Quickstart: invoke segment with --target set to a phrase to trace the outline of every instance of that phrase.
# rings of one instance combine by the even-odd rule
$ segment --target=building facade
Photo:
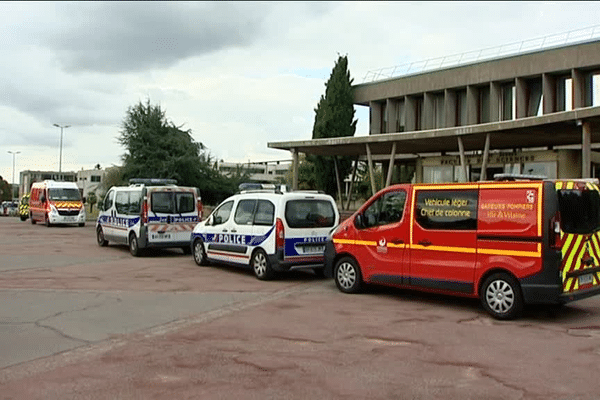
[[[354,104],[369,108],[369,136],[270,143],[268,147],[289,150],[296,161],[298,153],[351,156],[368,162],[372,172],[374,163],[380,163],[386,175],[386,185],[393,183],[394,168],[400,165],[412,165],[415,169],[414,182],[448,182],[490,179],[497,173],[514,173],[543,175],[549,178],[600,177],[600,139],[600,40],[595,40],[452,67],[354,85]]]

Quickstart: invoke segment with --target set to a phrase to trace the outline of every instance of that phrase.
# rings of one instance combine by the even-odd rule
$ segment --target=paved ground
[[[92,226],[47,228],[12,218],[0,218],[0,327],[0,399],[343,399],[600,399],[597,378],[600,362],[600,298],[587,299],[555,311],[544,308],[529,309],[519,321],[501,322],[490,319],[476,301],[379,288],[360,295],[341,295],[330,280],[319,279],[309,273],[295,273],[271,282],[258,281],[246,270],[218,267],[201,268],[179,250],[156,252],[148,257],[132,258],[125,247],[97,247]]]

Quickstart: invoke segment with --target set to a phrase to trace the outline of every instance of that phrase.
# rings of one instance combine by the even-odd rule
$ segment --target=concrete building
[[[21,197],[24,193],[28,193],[33,183],[45,180],[52,180],[70,182],[77,182],[77,172],[72,172],[42,171],[38,171],[26,170],[20,172],[19,177],[19,197]]]
[[[258,162],[239,163],[225,162],[222,161],[218,163],[218,168],[220,172],[228,176],[230,176],[237,171],[241,171],[249,173],[251,182],[262,183],[276,183],[283,180],[290,169],[292,162],[291,158],[287,160],[281,160]]]
[[[103,180],[106,174],[106,170],[97,168],[89,170],[84,170],[83,168],[77,172],[77,185],[81,191],[84,198],[86,198],[90,192],[96,192]],[[100,192],[95,194],[100,195]]]
[[[414,182],[449,182],[491,179],[495,173],[517,173],[543,175],[549,178],[600,177],[600,108],[600,39],[591,40],[535,50],[527,52],[367,82],[354,85],[354,104],[370,108],[369,136],[268,143],[268,147],[291,151],[294,161],[294,180],[293,187],[297,187],[297,168],[298,154],[343,155],[368,162],[371,172],[375,163],[382,163],[386,186],[393,183],[394,167],[405,165],[415,167]]]

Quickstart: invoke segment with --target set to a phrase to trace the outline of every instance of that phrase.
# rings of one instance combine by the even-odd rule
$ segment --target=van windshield
[[[79,190],[74,188],[50,188],[48,191],[49,199],[56,201],[60,200],[63,201],[80,201],[81,199]]]
[[[562,229],[565,233],[590,234],[600,230],[600,196],[598,191],[592,190],[558,190],[558,194],[560,214]]]

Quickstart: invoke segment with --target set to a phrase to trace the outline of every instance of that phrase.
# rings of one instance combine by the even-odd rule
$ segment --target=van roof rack
[[[128,180],[130,184],[158,185],[176,185],[178,180],[172,179],[150,178],[132,178]]]
[[[545,176],[537,175],[515,174],[505,173],[501,173],[503,174],[494,174],[494,180],[497,181],[505,181],[528,180],[543,180],[548,178]]]

